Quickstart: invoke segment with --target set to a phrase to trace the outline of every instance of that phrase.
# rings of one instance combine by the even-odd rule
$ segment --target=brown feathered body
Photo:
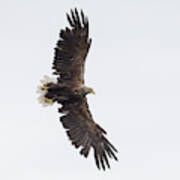
[[[99,169],[102,167],[105,171],[106,166],[110,168],[108,157],[118,160],[114,153],[117,151],[113,145],[105,138],[106,131],[94,122],[88,106],[86,94],[93,93],[93,90],[90,88],[85,86],[84,82],[84,78],[85,60],[89,49],[91,44],[91,39],[89,39],[89,26],[87,17],[85,17],[83,11],[78,13],[77,9],[73,10],[75,11],[71,10],[71,16],[67,14],[67,18],[71,28],[67,28],[60,31],[60,38],[55,49],[55,56],[53,64],[54,74],[58,75],[57,83],[51,82],[44,84],[46,91],[44,97],[58,103],[63,107],[59,108],[59,112],[63,114],[60,118],[64,128],[67,129],[67,134],[72,142],[73,145],[77,148],[81,147],[80,153],[86,157],[87,157],[91,148],[95,149],[94,150],[94,155],[96,164]]]

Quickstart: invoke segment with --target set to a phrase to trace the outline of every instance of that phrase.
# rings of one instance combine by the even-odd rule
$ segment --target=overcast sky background
[[[176,0],[113,0],[109,1],[99,0],[81,0],[77,1],[69,0],[33,0],[29,1],[19,0],[0,1],[0,45],[1,49],[0,58],[0,110],[1,114],[0,127],[0,179],[7,180],[45,180],[74,179],[133,180],[152,180],[167,179],[180,180],[180,74],[180,2]],[[80,156],[78,151],[71,145],[59,120],[59,115],[57,111],[58,104],[51,107],[43,108],[37,101],[36,87],[44,75],[51,75],[51,69],[54,53],[53,49],[58,38],[59,30],[68,25],[65,15],[73,7],[82,8],[90,20],[90,35],[93,40],[86,66],[86,84],[94,88],[96,92],[95,96],[89,96],[89,103],[94,118],[108,133],[108,138],[119,150],[118,157],[121,161],[117,162],[111,161],[111,170],[100,172],[96,169],[92,153],[87,160]]]

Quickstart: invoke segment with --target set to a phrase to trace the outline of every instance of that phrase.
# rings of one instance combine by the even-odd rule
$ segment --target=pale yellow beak
[[[93,89],[90,93],[95,95],[96,94],[94,90]]]

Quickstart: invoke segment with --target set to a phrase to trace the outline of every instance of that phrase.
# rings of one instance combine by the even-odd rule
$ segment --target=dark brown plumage
[[[56,69],[55,74],[60,74],[61,76],[61,80],[69,81],[69,83],[74,85],[73,86],[79,87],[83,82],[84,84],[84,65],[87,54],[91,44],[91,39],[89,39],[89,29],[88,20],[84,15],[83,11],[81,11],[81,17],[82,21],[81,23],[80,18],[77,9],[75,9],[75,11],[71,10],[71,14],[72,18],[67,14],[67,18],[69,23],[72,28],[73,29],[66,28],[65,30],[61,30],[60,33],[60,39],[57,44],[57,46],[55,49],[55,59],[53,65],[53,69]]]
[[[87,17],[85,17],[83,11],[81,11],[79,16],[77,9],[71,11],[71,15],[67,14],[67,18],[71,28],[67,28],[60,31],[60,39],[57,43],[55,50],[55,56],[53,64],[54,74],[58,75],[57,83],[52,82],[44,83],[42,88],[40,89],[45,91],[43,100],[47,103],[48,102],[59,102],[62,106],[59,110],[59,112],[65,114],[59,119],[62,123],[64,128],[67,130],[67,134],[72,142],[73,145],[77,148],[81,147],[80,153],[85,157],[87,157],[92,147],[94,150],[94,156],[97,167],[105,170],[106,167],[110,168],[109,161],[108,159],[111,158],[117,160],[115,153],[117,152],[116,148],[105,138],[106,131],[94,122],[88,106],[86,95],[89,93],[93,93],[92,89],[84,85],[84,70],[85,60],[89,49],[91,44],[91,39],[89,39],[89,26]]]

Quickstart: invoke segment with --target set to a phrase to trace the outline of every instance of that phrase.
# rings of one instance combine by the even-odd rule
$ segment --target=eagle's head
[[[85,86],[83,89],[83,93],[84,95],[91,94],[95,94],[95,92],[92,88],[88,87]]]
[[[40,84],[42,85],[38,86],[37,93],[41,94],[40,95],[38,98],[39,103],[43,105],[45,107],[49,105],[52,105],[54,102],[53,98],[50,98],[46,96],[48,92],[48,90],[52,85],[56,83],[55,80],[47,76],[44,76],[44,79],[40,81],[42,83]]]

